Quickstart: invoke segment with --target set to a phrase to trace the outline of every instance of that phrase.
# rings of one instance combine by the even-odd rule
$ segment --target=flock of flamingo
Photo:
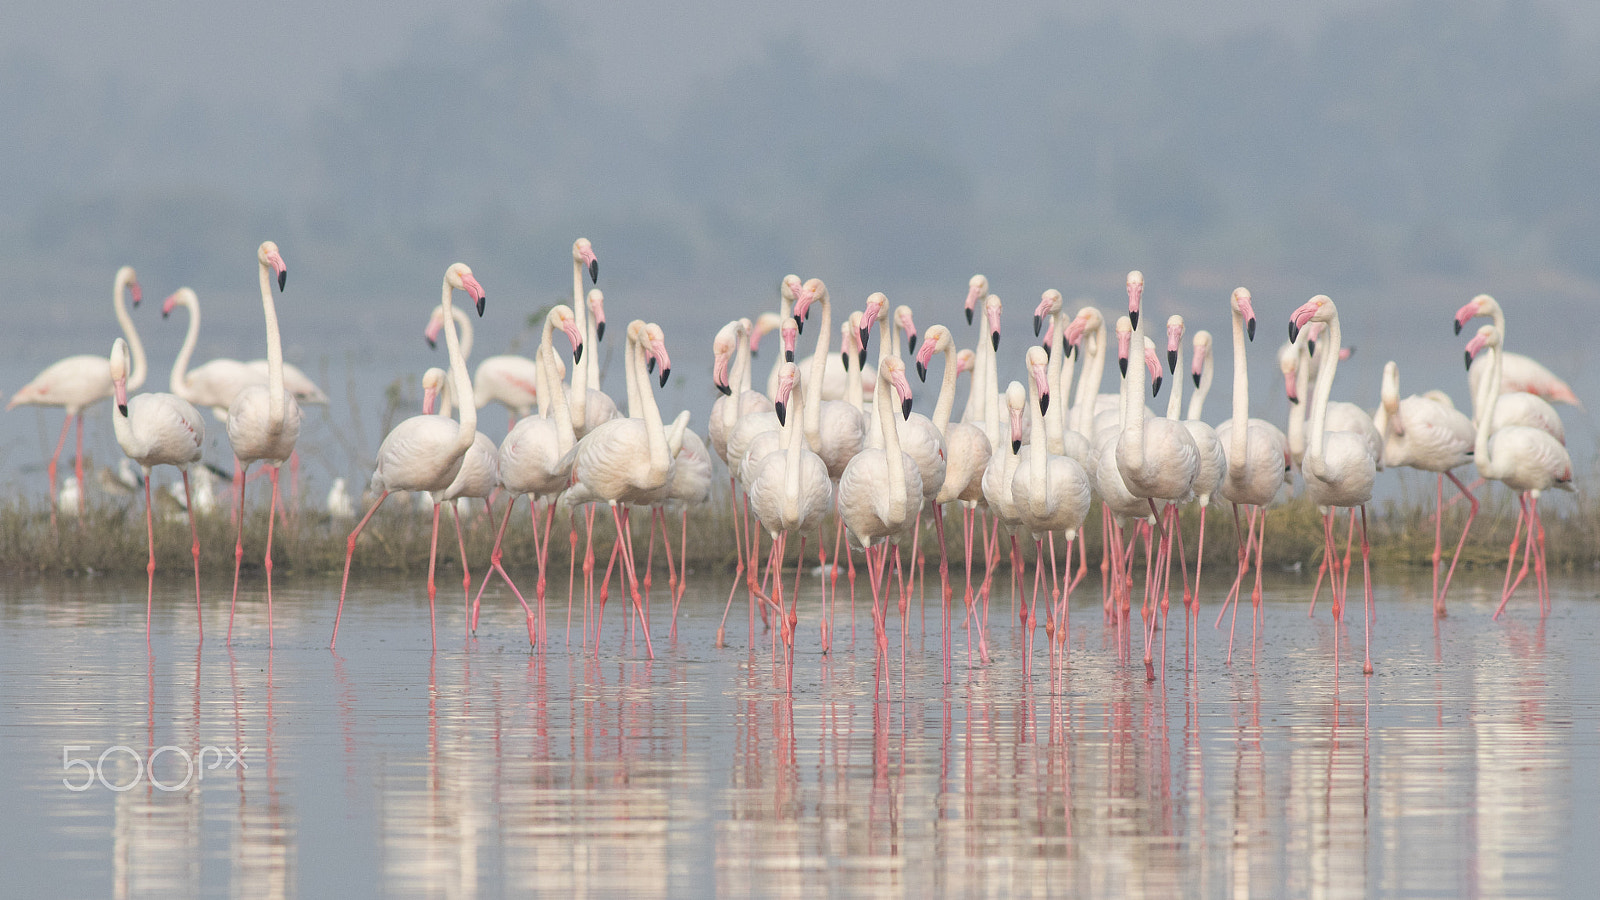
[[[889,605],[900,609],[902,668],[912,583],[900,548],[916,561],[927,521],[938,549],[944,671],[949,678],[956,610],[963,610],[969,655],[987,664],[989,590],[1007,540],[1014,585],[1026,582],[1022,548],[1034,544],[1033,591],[1018,608],[1025,672],[1031,669],[1040,602],[1053,672],[1068,646],[1070,594],[1090,568],[1080,534],[1098,497],[1103,531],[1102,605],[1122,655],[1131,656],[1135,626],[1151,678],[1159,630],[1163,661],[1174,551],[1187,641],[1197,638],[1205,515],[1213,497],[1230,503],[1238,536],[1236,575],[1216,620],[1237,609],[1253,564],[1252,620],[1259,625],[1267,509],[1298,470],[1308,495],[1324,512],[1324,553],[1311,605],[1328,579],[1335,618],[1342,618],[1359,518],[1366,673],[1371,673],[1372,590],[1366,508],[1381,468],[1400,465],[1438,474],[1432,599],[1438,616],[1479,502],[1454,471],[1467,464],[1519,494],[1519,512],[1497,616],[1532,568],[1542,614],[1549,604],[1540,493],[1572,485],[1572,466],[1553,401],[1578,404],[1570,388],[1536,361],[1504,350],[1506,319],[1496,300],[1481,294],[1454,313],[1456,334],[1473,318],[1488,317],[1465,346],[1474,409],[1469,417],[1438,391],[1401,398],[1397,363],[1386,364],[1377,413],[1330,399],[1343,348],[1338,308],[1322,294],[1292,310],[1279,360],[1292,410],[1287,430],[1250,415],[1246,352],[1258,325],[1249,290],[1232,291],[1232,415],[1213,428],[1201,417],[1216,365],[1210,332],[1191,336],[1193,395],[1183,409],[1184,320],[1171,315],[1162,341],[1147,336],[1141,272],[1127,275],[1127,311],[1111,322],[1093,305],[1069,313],[1058,290],[1045,291],[1032,316],[1043,343],[1025,349],[1025,382],[998,383],[1001,303],[982,274],[971,277],[964,306],[975,348],[962,350],[952,328],[934,324],[919,338],[911,309],[876,293],[840,321],[838,353],[829,346],[835,326],[829,291],[820,279],[783,278],[777,310],[729,322],[713,338],[713,381],[720,393],[709,420],[709,451],[682,414],[665,423],[651,381],[665,387],[672,366],[660,326],[636,319],[626,328],[626,412],[602,390],[594,347],[605,334],[604,298],[597,288],[598,262],[588,239],[572,246],[573,301],[548,310],[534,358],[490,356],[469,376],[473,316],[453,303],[459,290],[485,315],[485,291],[464,263],[449,266],[424,334],[432,345],[443,334],[450,365],[424,375],[424,412],[398,424],[381,443],[370,484],[373,502],[348,536],[334,647],[358,537],[391,492],[427,492],[433,508],[428,590],[432,633],[440,506],[449,504],[465,563],[457,500],[508,498],[476,598],[463,565],[464,617],[475,631],[484,585],[499,574],[522,605],[531,647],[544,645],[548,550],[557,505],[568,509],[575,567],[578,520],[583,519],[584,636],[598,635],[612,570],[620,571],[630,606],[626,619],[652,657],[649,560],[639,576],[629,510],[642,505],[664,532],[674,624],[687,579],[665,538],[668,506],[681,510],[680,561],[686,556],[689,506],[709,501],[713,451],[728,469],[739,568],[716,640],[742,582],[749,596],[751,639],[759,612],[792,669],[806,542],[814,531],[821,570],[820,649],[828,652],[840,572],[847,572],[854,604],[856,549],[864,553],[877,653],[887,666]],[[123,330],[107,357],[79,355],[53,363],[7,404],[63,406],[67,416],[48,468],[53,499],[57,465],[71,422],[78,422],[77,484],[82,485],[82,418],[86,408],[113,396],[115,438],[145,473],[148,544],[147,641],[155,565],[148,473],[157,464],[179,468],[186,492],[205,439],[204,406],[225,424],[235,458],[235,568],[228,635],[238,597],[246,473],[262,462],[273,487],[264,554],[269,644],[272,630],[272,539],[282,464],[294,460],[303,404],[327,403],[326,395],[283,359],[272,286],[285,290],[287,266],[270,240],[256,252],[268,350],[264,361],[216,360],[190,369],[199,327],[199,300],[185,287],[166,299],[163,315],[182,305],[191,317],[166,393],[142,393],[148,362],[124,301],[141,299],[133,268],[117,271],[112,305]],[[517,497],[530,497],[538,577],[533,608],[503,566],[503,540]],[[1443,482],[1447,477],[1471,507],[1448,567],[1443,566]],[[942,355],[940,391],[931,417],[914,412],[903,343],[921,380]],[[958,608],[946,548],[944,510],[959,507],[966,579]],[[609,507],[617,538],[596,592],[593,523],[601,503]],[[477,410],[494,400],[509,408],[513,427],[498,446],[477,430]],[[774,330],[783,348],[761,391],[753,389],[753,353]],[[1200,525],[1192,575],[1178,509],[1197,503]],[[795,534],[802,563],[786,596],[782,564]],[[1099,389],[1113,339],[1121,378],[1118,392]],[[1173,376],[1165,416],[1147,408],[1143,392],[1158,393],[1165,375]],[[956,378],[969,371],[971,381],[962,415],[955,421]],[[552,341],[558,328],[571,343],[570,377]],[[197,611],[200,607],[199,542],[190,505]],[[796,361],[798,340],[809,325],[816,338],[811,356]],[[1342,563],[1334,526],[1339,509],[1349,511]],[[868,363],[872,329],[880,340],[875,366]],[[1142,588],[1134,564],[1142,545]]]

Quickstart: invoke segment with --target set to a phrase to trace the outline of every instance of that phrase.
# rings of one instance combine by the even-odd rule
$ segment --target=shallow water
[[[180,573],[161,573],[151,653],[144,642],[142,581],[6,582],[0,592],[0,896],[152,896],[798,895],[1067,894],[1090,896],[1591,896],[1600,876],[1600,604],[1595,580],[1556,580],[1552,615],[1541,623],[1526,589],[1499,624],[1488,620],[1499,587],[1489,572],[1454,589],[1452,613],[1436,630],[1420,583],[1380,586],[1372,679],[1360,675],[1360,618],[1342,626],[1340,677],[1333,678],[1334,625],[1305,615],[1308,580],[1271,582],[1255,664],[1245,615],[1234,665],[1225,664],[1226,635],[1203,623],[1197,672],[1184,673],[1181,619],[1175,614],[1166,677],[1150,683],[1138,658],[1119,663],[1092,578],[1075,594],[1068,671],[1053,686],[1043,639],[1025,683],[1008,590],[998,589],[991,613],[993,665],[970,668],[960,635],[951,684],[942,683],[936,609],[912,607],[905,679],[901,679],[899,623],[891,614],[889,681],[879,686],[864,600],[854,646],[843,607],[828,657],[818,652],[814,580],[804,598],[791,698],[763,636],[752,650],[741,593],[725,649],[712,646],[728,583],[705,578],[686,595],[676,642],[667,636],[665,605],[655,607],[654,662],[626,634],[621,608],[613,601],[597,656],[564,644],[565,597],[550,602],[551,649],[531,655],[515,600],[491,587],[478,639],[464,641],[458,581],[440,586],[439,651],[430,654],[426,597],[418,579],[353,587],[336,655],[327,649],[338,583],[289,581],[277,592],[274,650],[265,646],[265,616],[254,585],[242,605],[231,654],[224,643],[227,585],[206,585],[206,643],[200,648]]]

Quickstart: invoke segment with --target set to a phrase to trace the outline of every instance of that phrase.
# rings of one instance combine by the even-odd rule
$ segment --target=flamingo
[[[987,663],[986,634],[987,603],[993,572],[998,562],[999,536],[1002,526],[1011,534],[1013,561],[1013,584],[1019,580],[1019,558],[1016,547],[1016,538],[1022,527],[1022,520],[1013,491],[1013,476],[1019,464],[1019,452],[1023,441],[1022,422],[1028,394],[1019,382],[1013,381],[1008,384],[1004,397],[1010,420],[1009,441],[1010,452],[992,453],[981,480],[985,504],[994,517],[996,523],[985,537],[985,574],[981,591],[985,600],[985,610],[978,623],[980,659]],[[991,431],[998,431],[998,404],[987,404],[986,419]]]
[[[616,418],[619,414],[614,401],[606,394],[590,386],[592,365],[583,365],[581,359],[575,359],[571,377],[569,404],[575,431],[580,438],[602,422]],[[590,242],[587,238],[578,238],[573,245],[573,301],[572,306],[580,333],[587,335],[590,327],[590,311],[582,292],[582,277],[586,269],[592,282],[597,282],[599,265]]]
[[[1012,495],[1023,526],[1033,533],[1036,552],[1033,599],[1030,605],[1024,665],[1025,673],[1031,671],[1032,625],[1043,568],[1044,536],[1049,536],[1052,567],[1052,606],[1047,611],[1047,631],[1053,658],[1058,647],[1065,648],[1067,642],[1071,581],[1070,572],[1063,592],[1054,571],[1054,536],[1057,531],[1063,532],[1068,543],[1066,557],[1070,562],[1071,548],[1091,503],[1090,481],[1079,463],[1068,456],[1051,453],[1044,438],[1050,395],[1047,353],[1040,347],[1030,347],[1026,356],[1026,366],[1030,376],[1030,411],[1035,439],[1030,442],[1028,455],[1020,458],[1012,479]]]
[[[1504,331],[1496,323],[1481,327],[1466,349],[1467,363],[1480,350],[1488,348],[1492,356],[1490,373],[1480,381],[1478,404],[1480,411],[1474,442],[1474,461],[1481,477],[1500,481],[1519,495],[1519,516],[1511,543],[1501,602],[1493,615],[1497,619],[1527,572],[1529,556],[1537,549],[1534,567],[1542,616],[1548,611],[1548,595],[1544,531],[1538,509],[1540,493],[1555,488],[1572,491],[1572,463],[1565,447],[1542,430],[1525,426],[1511,426],[1497,430],[1491,428],[1495,407],[1503,390],[1503,373],[1500,357]],[[1528,528],[1522,568],[1514,583],[1510,576],[1516,560],[1518,540],[1524,521]]]
[[[1317,295],[1296,309],[1290,316],[1291,341],[1311,322],[1323,322],[1327,332],[1323,354],[1320,359],[1306,450],[1301,467],[1308,494],[1317,505],[1329,509],[1324,518],[1324,557],[1332,563],[1335,553],[1332,526],[1334,509],[1341,508],[1360,509],[1364,595],[1365,675],[1373,672],[1370,651],[1370,630],[1373,611],[1373,596],[1370,575],[1370,548],[1367,532],[1366,504],[1371,501],[1378,461],[1362,434],[1350,431],[1336,431],[1327,429],[1328,403],[1338,363],[1341,340],[1341,329],[1336,305],[1325,295]]]
[[[70,423],[77,421],[75,473],[79,486],[78,511],[81,517],[84,507],[84,476],[82,447],[83,413],[86,408],[113,395],[112,379],[106,357],[84,354],[64,358],[47,367],[14,394],[7,403],[7,410],[23,405],[59,406],[64,408],[65,416],[58,443],[47,467],[52,526],[56,516],[56,470]],[[122,266],[116,273],[113,285],[113,310],[130,349],[132,364],[126,380],[128,390],[138,390],[144,383],[147,372],[147,361],[144,349],[124,301],[125,291],[135,308],[140,301],[141,291],[133,266]]]
[[[1199,418],[1199,407],[1192,407],[1190,416],[1181,418],[1183,379],[1175,373],[1182,364],[1182,341],[1186,324],[1181,315],[1172,315],[1167,322],[1169,370],[1173,376],[1167,418],[1178,422],[1189,431],[1199,452],[1199,466],[1192,487],[1193,496],[1200,508],[1194,584],[1192,593],[1186,585],[1184,593],[1187,630],[1193,612],[1193,621],[1198,622],[1199,588],[1203,562],[1206,513],[1212,496],[1220,484],[1227,466],[1226,455],[1214,429]],[[1209,360],[1210,334],[1203,331],[1196,333],[1196,366],[1193,375],[1197,388],[1202,379],[1202,368],[1199,357],[1203,351]],[[1207,338],[1203,345],[1198,339],[1203,335]]]
[[[728,441],[741,418],[758,413],[772,411],[772,402],[767,395],[749,389],[751,352],[747,338],[751,327],[749,319],[732,320],[718,332],[713,341],[713,384],[723,396],[718,397],[713,405],[709,422],[709,435],[713,450],[731,467],[733,462],[729,456]],[[779,368],[783,362],[780,354]]]
[[[752,508],[773,541],[768,567],[773,574],[773,595],[781,624],[782,636],[792,662],[794,630],[797,620],[797,605],[785,609],[782,597],[781,566],[789,534],[799,532],[803,537],[812,527],[819,527],[831,504],[832,484],[823,460],[807,447],[797,426],[799,417],[790,413],[792,397],[796,390],[805,391],[794,363],[784,363],[781,367],[774,410],[782,425],[785,450],[769,454],[747,467],[747,488]]]
[[[276,273],[279,290],[283,291],[286,281],[286,267],[275,242],[265,241],[258,248],[258,277],[266,327],[269,370],[267,385],[252,384],[239,391],[229,406],[226,427],[235,458],[234,482],[237,487],[235,568],[228,637],[230,645],[234,605],[237,600],[239,568],[243,553],[242,540],[243,516],[246,479],[250,465],[258,461],[266,463],[272,490],[264,564],[267,588],[269,648],[272,644],[272,542],[279,490],[279,468],[293,454],[300,430],[301,415],[297,401],[284,387],[281,341],[268,270]]]
[[[1131,410],[1126,414],[1116,446],[1116,463],[1131,494],[1147,499],[1152,515],[1157,515],[1155,500],[1166,500],[1165,523],[1159,523],[1162,531],[1162,545],[1158,558],[1165,559],[1169,569],[1171,543],[1176,537],[1182,550],[1176,504],[1187,499],[1191,494],[1200,471],[1200,451],[1191,432],[1178,421],[1165,417],[1146,417]],[[1136,270],[1128,274],[1129,319],[1133,326],[1131,337],[1136,344],[1144,341],[1139,315],[1144,284],[1142,273]],[[1144,373],[1136,365],[1123,387],[1124,404],[1137,403],[1141,414],[1143,410]],[[1154,624],[1153,614],[1146,631],[1146,665],[1152,662],[1149,637]],[[1146,592],[1147,611],[1152,596],[1150,583],[1147,577]]]
[[[1261,570],[1267,509],[1282,485],[1288,457],[1288,440],[1282,431],[1270,422],[1249,416],[1248,368],[1246,362],[1247,340],[1253,341],[1256,322],[1250,291],[1240,286],[1230,296],[1233,355],[1233,382],[1232,415],[1216,428],[1217,440],[1223,445],[1227,465],[1217,493],[1233,507],[1238,547],[1236,577],[1219,613],[1217,625],[1231,600],[1236,604],[1244,578],[1249,569],[1251,547],[1255,548],[1255,579],[1252,597],[1253,636],[1258,623],[1262,599]],[[1248,530],[1240,527],[1239,506],[1249,507]],[[1232,655],[1232,633],[1230,629],[1229,661]]]
[[[975,355],[974,366],[975,376],[969,388],[969,393],[960,421],[964,423],[983,423],[984,411],[979,401],[979,396],[976,392],[978,378],[976,374],[983,364],[985,351],[982,346],[983,342],[980,335],[979,345]],[[964,303],[964,315],[969,326],[973,324],[978,305],[989,295],[989,283],[986,277],[981,274],[975,274],[969,280],[968,290]],[[982,331],[987,326],[979,326]]]
[[[370,485],[379,494],[348,537],[340,601],[329,649],[335,647],[353,554],[359,534],[392,491],[443,491],[452,484],[476,435],[476,406],[463,402],[459,422],[449,417],[425,414],[405,419],[390,432],[379,447],[377,463]],[[462,290],[475,301],[480,317],[486,305],[485,293],[467,265],[456,262],[447,269],[442,286],[442,304],[451,305],[452,290]],[[457,397],[470,397],[471,387],[453,322],[448,322],[444,330],[450,362],[450,375]],[[428,588],[430,607],[430,638],[436,648],[434,571],[436,561],[439,512],[437,502],[433,509]]]
[[[480,499],[484,501],[490,522],[493,515],[491,498],[500,485],[499,454],[495,443],[481,432],[475,432],[473,442],[464,456],[456,477],[446,489],[430,493],[429,501],[449,505],[458,539],[458,548],[463,568],[464,626],[469,633],[475,632],[476,620],[470,605],[470,571],[460,520],[461,500]],[[444,390],[448,384],[446,372],[435,367],[427,370],[423,380],[424,390],[423,415],[432,414],[435,400],[439,401],[439,415],[448,418],[452,416],[454,406],[451,395]]]
[[[1521,354],[1501,351],[1503,402],[1509,394],[1525,392],[1542,398],[1552,403],[1564,403],[1583,409],[1582,404],[1569,385],[1536,360]],[[1454,330],[1458,336],[1466,322],[1475,317],[1489,317],[1504,335],[1506,324],[1501,305],[1490,295],[1480,294],[1457,310],[1454,317]],[[1475,364],[1469,367],[1469,384],[1475,401],[1479,395],[1479,385],[1486,367]]]
[[[1400,398],[1398,364],[1392,360],[1385,364],[1381,389],[1381,403],[1375,423],[1384,437],[1383,462],[1385,466],[1403,466],[1437,474],[1436,503],[1436,541],[1432,556],[1434,614],[1437,618],[1446,614],[1445,597],[1463,546],[1479,507],[1477,499],[1452,470],[1473,461],[1475,430],[1470,417],[1425,395]],[[1447,476],[1470,504],[1470,510],[1441,589],[1439,578],[1442,548],[1443,482]]]
[[[873,612],[879,652],[888,653],[885,614],[878,587],[887,563],[887,542],[894,541],[914,522],[922,504],[922,484],[915,462],[901,451],[899,433],[891,409],[894,397],[899,399],[902,418],[909,415],[912,402],[910,386],[905,376],[904,362],[891,356],[879,361],[874,408],[883,437],[883,445],[862,451],[854,455],[839,477],[838,506],[850,540],[861,549],[866,550],[873,593]],[[822,336],[827,334],[827,308],[824,304]],[[818,294],[810,290],[801,299],[803,304]],[[825,304],[826,291],[819,292]]]
[[[506,581],[527,612],[530,647],[538,642],[533,613],[501,563],[503,537],[518,496],[529,495],[535,539],[538,574],[535,597],[542,612],[547,582],[548,543],[554,508],[551,504],[546,511],[543,538],[539,533],[539,500],[554,497],[570,485],[575,442],[570,412],[565,392],[556,389],[543,392],[551,406],[551,416],[529,416],[519,419],[499,446],[498,455],[500,483],[512,497],[497,531],[489,567]],[[554,330],[559,327],[567,336],[575,352],[584,345],[571,307],[559,304],[547,313],[536,355],[543,370],[537,383],[548,386],[560,383],[552,339]],[[479,606],[487,576],[473,601],[472,623],[475,631]]]
[[[576,445],[573,474],[591,496],[608,504],[612,510],[631,596],[646,641],[647,653],[653,658],[648,619],[642,603],[626,519],[618,504],[653,504],[671,480],[672,456],[652,389],[646,382],[641,389],[642,418],[618,418],[599,424]],[[670,373],[670,361],[658,328],[648,331],[651,351],[661,363],[660,382],[664,387]],[[639,342],[631,351],[638,379],[644,381],[644,342]],[[630,336],[646,324],[637,320],[629,325]]]
[[[114,341],[107,363],[114,396],[113,427],[118,442],[124,453],[138,464],[143,471],[147,513],[147,539],[149,554],[147,568],[147,644],[149,643],[155,565],[150,484],[151,469],[158,465],[173,465],[182,472],[186,499],[189,495],[189,467],[200,460],[205,431],[203,417],[193,405],[169,393],[147,393],[128,398],[130,346],[120,337]],[[191,529],[191,553],[194,564],[198,637],[204,641],[199,588],[199,545],[192,503],[186,503]]]
[[[822,459],[828,467],[830,478],[837,481],[850,461],[861,451],[865,443],[861,416],[855,408],[842,401],[825,401],[820,391],[805,392],[802,425],[808,444]],[[831,327],[831,303],[828,291],[821,279],[813,278],[805,282],[794,309],[795,321],[805,321],[813,305],[819,305],[821,309],[816,347],[812,357],[811,376],[813,384],[821,384],[825,378],[824,367],[827,361]]]

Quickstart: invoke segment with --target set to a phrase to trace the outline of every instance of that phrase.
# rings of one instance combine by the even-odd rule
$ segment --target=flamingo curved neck
[[[1504,474],[1491,456],[1489,437],[1495,409],[1501,391],[1501,346],[1491,346],[1487,349],[1491,355],[1489,370],[1481,381],[1474,401],[1479,410],[1479,417],[1476,426],[1474,444],[1474,462],[1481,476],[1490,479],[1498,478]]]
[[[265,319],[267,336],[268,385],[268,431],[275,434],[281,431],[285,421],[286,407],[284,400],[283,363],[280,333],[271,288],[270,267],[264,262],[258,262],[259,283]]]
[[[454,321],[451,285],[447,277],[443,282],[441,303],[452,313],[445,325],[445,336],[450,365],[449,376],[457,397],[468,398],[472,397],[470,381]],[[457,438],[452,446],[453,454],[451,461],[460,458],[472,445],[476,431],[476,406],[470,402],[461,402]]]
[[[589,373],[586,365],[576,363],[572,366],[570,387],[571,391],[570,407],[573,420],[577,427],[587,431],[586,405],[589,382]],[[583,270],[581,260],[574,254],[572,271],[573,279],[573,298],[572,309],[579,333],[583,335],[587,344],[589,340],[588,312],[582,289]],[[592,354],[596,348],[587,345],[584,352]]]
[[[934,425],[941,435],[947,435],[955,397],[957,374],[956,351],[952,340],[945,338],[943,347],[944,363],[940,389],[932,419]]]
[[[823,285],[813,302],[821,306],[820,320],[817,326],[817,340],[812,359],[809,377],[812,390],[804,392],[804,416],[803,429],[807,442],[814,452],[820,451],[822,446],[820,423],[822,392],[832,328],[831,321],[831,302],[827,288]]]
[[[1128,361],[1128,372],[1123,381],[1123,414],[1122,433],[1118,440],[1116,453],[1118,463],[1126,469],[1141,470],[1145,463],[1143,394],[1146,384],[1146,372],[1144,358],[1144,336],[1142,325],[1146,317],[1140,316],[1140,325],[1133,328]]]
[[[799,517],[800,480],[803,440],[797,429],[796,416],[790,415],[786,417],[782,438],[786,446],[786,464],[783,501],[783,518],[785,522],[796,522]],[[805,401],[806,393],[800,380],[796,377],[794,390],[802,393],[801,402]],[[811,392],[820,392],[820,385]]]
[[[737,332],[738,343],[735,352],[731,375],[732,386],[735,394],[740,395],[751,389],[752,379],[751,375],[752,361],[748,338],[749,328],[742,325]],[[781,366],[782,353],[775,354]]]
[[[187,369],[197,342],[200,325],[200,310],[197,302],[191,302],[185,297],[178,302],[188,310],[190,317],[184,340],[172,367],[169,383],[171,393],[187,400],[190,396],[187,384]]]
[[[1313,407],[1303,469],[1313,467],[1317,474],[1322,474],[1324,430],[1327,406],[1331,395],[1332,384],[1336,371],[1342,336],[1339,319],[1336,311],[1327,325],[1326,344],[1319,362]]]
[[[1203,407],[1212,385],[1214,377],[1214,356],[1208,353],[1202,365],[1201,380],[1190,400],[1186,416],[1188,420],[1198,421],[1202,419]]]
[[[1086,335],[1084,340],[1089,352],[1080,381],[1080,393],[1075,409],[1077,413],[1076,430],[1086,437],[1092,437],[1095,401],[1103,380],[1108,344],[1108,332],[1103,316],[1095,330]]]
[[[979,401],[982,409],[984,430],[991,447],[997,448],[1002,446],[998,385],[997,360],[992,344],[992,339],[986,330],[979,343],[980,363],[974,370],[972,382],[976,391],[981,379],[981,392]]]
[[[640,345],[631,327],[627,338],[628,352],[625,356],[625,364],[624,368],[628,415],[629,418],[642,418],[640,378],[640,373],[645,371],[643,363],[635,357],[634,349]]]
[[[1230,475],[1236,481],[1245,477],[1249,404],[1248,370],[1246,363],[1247,345],[1243,315],[1235,308],[1231,314],[1232,319],[1233,367],[1232,428],[1230,438],[1230,448],[1227,455]]]
[[[1183,350],[1180,342],[1175,364],[1172,373],[1172,385],[1170,389],[1168,406],[1166,416],[1170,421],[1178,421],[1182,413],[1183,376],[1179,373],[1183,372]]]
[[[880,366],[875,395],[874,409],[882,434],[888,481],[888,524],[897,525],[905,521],[908,500],[905,482],[905,473],[900,442],[895,421],[898,394],[886,375],[884,367]]]
[[[114,313],[129,345],[132,362],[131,370],[127,379],[127,390],[131,393],[138,390],[146,380],[147,372],[147,361],[144,347],[126,306],[125,296],[129,283],[133,281],[134,277],[131,269],[125,268],[119,271],[114,282],[114,295],[113,299]]]
[[[644,346],[642,341],[636,341],[632,351],[634,366],[634,377],[638,382],[638,390],[642,416],[646,424],[648,445],[651,485],[656,486],[664,484],[669,474],[672,460],[658,406],[645,369]]]
[[[1029,377],[1029,401],[1032,437],[1029,443],[1030,467],[1028,475],[1030,488],[1028,500],[1030,514],[1036,517],[1043,517],[1048,512],[1048,483],[1046,475],[1049,453],[1044,438],[1047,417],[1039,411],[1040,397],[1036,381]]]
[[[549,404],[550,412],[556,426],[558,452],[564,455],[576,443],[568,403],[564,392],[560,390],[548,391],[541,389],[541,400]],[[544,385],[558,384],[560,380],[556,372],[556,352],[552,342],[553,319],[547,316],[538,353],[538,370]]]

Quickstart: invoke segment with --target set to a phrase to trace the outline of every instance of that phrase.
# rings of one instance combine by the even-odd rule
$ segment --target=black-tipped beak
[[[721,393],[725,396],[732,396],[732,391],[731,386],[724,384],[717,384],[716,386]]]
[[[1128,358],[1119,356],[1119,369],[1121,376],[1125,378],[1127,376],[1128,364]]]
[[[774,403],[774,412],[781,427],[786,424],[786,404],[782,401]]]
[[[969,326],[973,323],[974,315],[974,310],[971,308],[966,308],[965,313],[966,321]]]
[[[121,415],[126,418],[128,414],[128,408],[126,404],[118,404],[118,410]]]
[[[1199,389],[1201,383],[1202,377],[1201,373],[1195,372],[1197,373],[1192,373],[1193,382],[1196,388]]]
[[[1072,344],[1064,341],[1063,345],[1064,349],[1064,359],[1071,359],[1074,354],[1074,348]]]
[[[1248,339],[1253,342],[1253,340],[1256,328],[1256,320],[1253,316],[1247,320],[1246,326]]]
[[[1293,405],[1298,405],[1299,401],[1297,396],[1293,396],[1288,398],[1290,403]]]
[[[1316,349],[1316,344],[1315,340],[1308,338],[1307,347],[1308,353],[1315,355]]]
[[[1300,330],[1298,325],[1291,319],[1288,325],[1288,333],[1291,342],[1295,341]]]
[[[1015,456],[1019,452],[1022,443],[1020,439],[1014,439],[1011,443],[1011,448]]]
[[[867,350],[864,347],[858,351],[858,368],[864,369],[868,356]]]
[[[575,365],[580,363],[583,355],[584,345],[580,343],[573,348],[573,361]]]
[[[425,340],[430,350],[434,350],[438,347],[436,341],[434,338],[425,336]]]
[[[606,329],[606,323],[603,319],[596,323],[596,337],[597,341],[603,341],[604,336]]]
[[[916,363],[916,370],[919,377],[919,381],[926,383],[926,376],[927,368],[919,359]]]
[[[1129,315],[1131,325],[1134,329],[1138,328],[1140,313],[1138,310],[1130,310]]]
[[[486,296],[479,296],[476,301],[476,311],[481,318],[484,314],[486,306]]]
[[[598,259],[594,259],[589,263],[588,270],[592,284],[597,284],[599,266],[598,263]]]
[[[1466,368],[1470,371],[1471,366],[1473,358],[1473,354],[1468,350],[1465,354],[1465,364]]]
[[[1000,335],[998,331],[991,332],[991,343],[993,351],[997,351],[1000,343]]]
[[[1042,330],[1042,316],[1035,314],[1032,320],[1034,333],[1036,337],[1039,336]]]
[[[870,339],[870,326],[860,328],[859,333],[860,341],[864,352]]]
[[[915,353],[918,340],[918,336],[914,333],[908,336],[908,353]]]
[[[162,313],[162,318],[165,319],[169,317],[169,313],[168,311],[164,309]]]
[[[1348,356],[1352,356],[1356,353],[1356,348],[1354,345],[1343,348],[1343,352]]]
[[[1461,321],[1457,319],[1453,321],[1454,334],[1459,336],[1461,332],[1463,326]]]
[[[280,293],[284,290],[286,282],[287,271],[284,269],[278,273],[278,277],[277,279]]]
[[[794,314],[793,318],[796,324],[796,328],[797,334],[803,334],[804,321],[799,314]]]
[[[846,350],[841,350],[841,360],[844,367],[848,370],[850,361],[849,352]]]
[[[1050,344],[1043,344],[1040,346],[1044,349],[1046,356],[1046,360],[1049,361],[1052,355],[1052,350]]]
[[[655,372],[656,362],[655,357],[649,357],[647,360],[647,373],[653,374]]]
[[[1162,377],[1157,375],[1152,384],[1152,397],[1158,396],[1162,383]]]
[[[784,354],[784,361],[788,363],[794,362],[794,350],[785,349]]]
[[[668,381],[671,371],[669,367],[663,367],[661,370],[659,380],[659,386],[663,388]]]
[[[902,419],[908,419],[911,412],[913,403],[911,398],[907,398],[902,401]]]
[[[1041,394],[1039,400],[1040,411],[1041,415],[1046,415],[1048,411],[1050,396],[1049,394]]]
[[[1169,364],[1169,373],[1175,374],[1178,354],[1176,350],[1169,350],[1167,355]]]

